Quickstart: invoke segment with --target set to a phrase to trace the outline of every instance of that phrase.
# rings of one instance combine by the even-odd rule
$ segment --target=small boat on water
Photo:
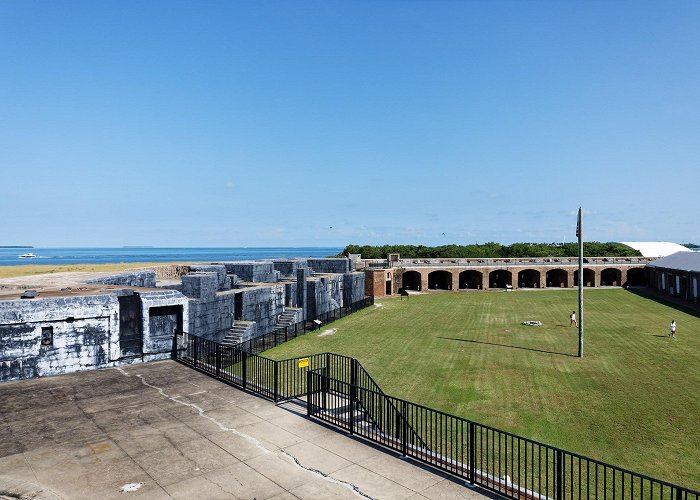
[[[20,258],[37,258],[37,256],[35,254],[31,253],[24,253],[24,254],[17,256]]]

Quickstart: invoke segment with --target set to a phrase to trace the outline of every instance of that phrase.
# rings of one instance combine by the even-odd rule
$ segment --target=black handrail
[[[284,342],[290,335],[269,334],[240,345],[227,346],[183,332],[175,337],[173,351],[176,360],[221,380],[277,402],[291,398],[306,397],[309,416],[335,425],[429,465],[511,498],[525,498],[543,500],[561,500],[579,498],[594,498],[604,500],[700,500],[700,492],[619,467],[425,406],[385,394],[363,366],[354,358],[332,353],[324,353],[276,361],[253,352],[261,344],[268,349]],[[327,407],[328,396],[347,398],[350,410],[346,420],[332,412]],[[364,428],[355,416],[355,405],[362,409],[369,422]],[[350,308],[356,310],[373,304],[369,298]]]

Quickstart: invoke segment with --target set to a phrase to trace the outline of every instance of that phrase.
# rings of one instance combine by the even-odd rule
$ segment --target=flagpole
[[[578,357],[583,357],[583,324],[584,320],[583,315],[583,283],[584,279],[583,272],[583,239],[582,216],[582,210],[580,206],[578,213],[577,226],[578,248],[578,308],[579,318],[578,322],[579,338]]]

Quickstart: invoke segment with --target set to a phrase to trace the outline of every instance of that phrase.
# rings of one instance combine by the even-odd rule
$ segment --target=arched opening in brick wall
[[[595,287],[595,273],[592,269],[584,268],[583,273],[584,278],[583,281],[583,287]],[[578,270],[574,270],[574,286],[578,287]]]
[[[452,290],[452,273],[442,270],[430,272],[428,278],[429,290]]]
[[[421,284],[421,276],[419,272],[415,271],[404,271],[402,278],[403,284],[403,288],[407,290],[412,290],[416,291],[420,290]]]
[[[627,272],[627,286],[640,287],[647,286],[647,278],[646,273],[644,268],[630,268]]]
[[[512,272],[505,270],[496,270],[489,273],[489,288],[506,288],[507,285],[512,285]]]
[[[532,269],[528,269],[518,272],[518,288],[539,288],[540,284],[540,272],[536,270]]]
[[[555,288],[564,287],[564,288],[568,287],[568,274],[565,270],[561,269],[555,269],[547,271],[546,276],[546,283],[547,287],[557,287]]]
[[[483,275],[481,272],[473,270],[467,270],[469,271],[464,271],[459,274],[459,285],[460,289],[482,289]]]
[[[621,272],[619,269],[611,268],[605,268],[601,273],[601,286],[621,286]]]

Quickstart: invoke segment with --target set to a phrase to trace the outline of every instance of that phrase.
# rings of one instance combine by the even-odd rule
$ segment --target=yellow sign
[[[298,368],[305,368],[309,367],[309,358],[299,358],[298,363]]]

